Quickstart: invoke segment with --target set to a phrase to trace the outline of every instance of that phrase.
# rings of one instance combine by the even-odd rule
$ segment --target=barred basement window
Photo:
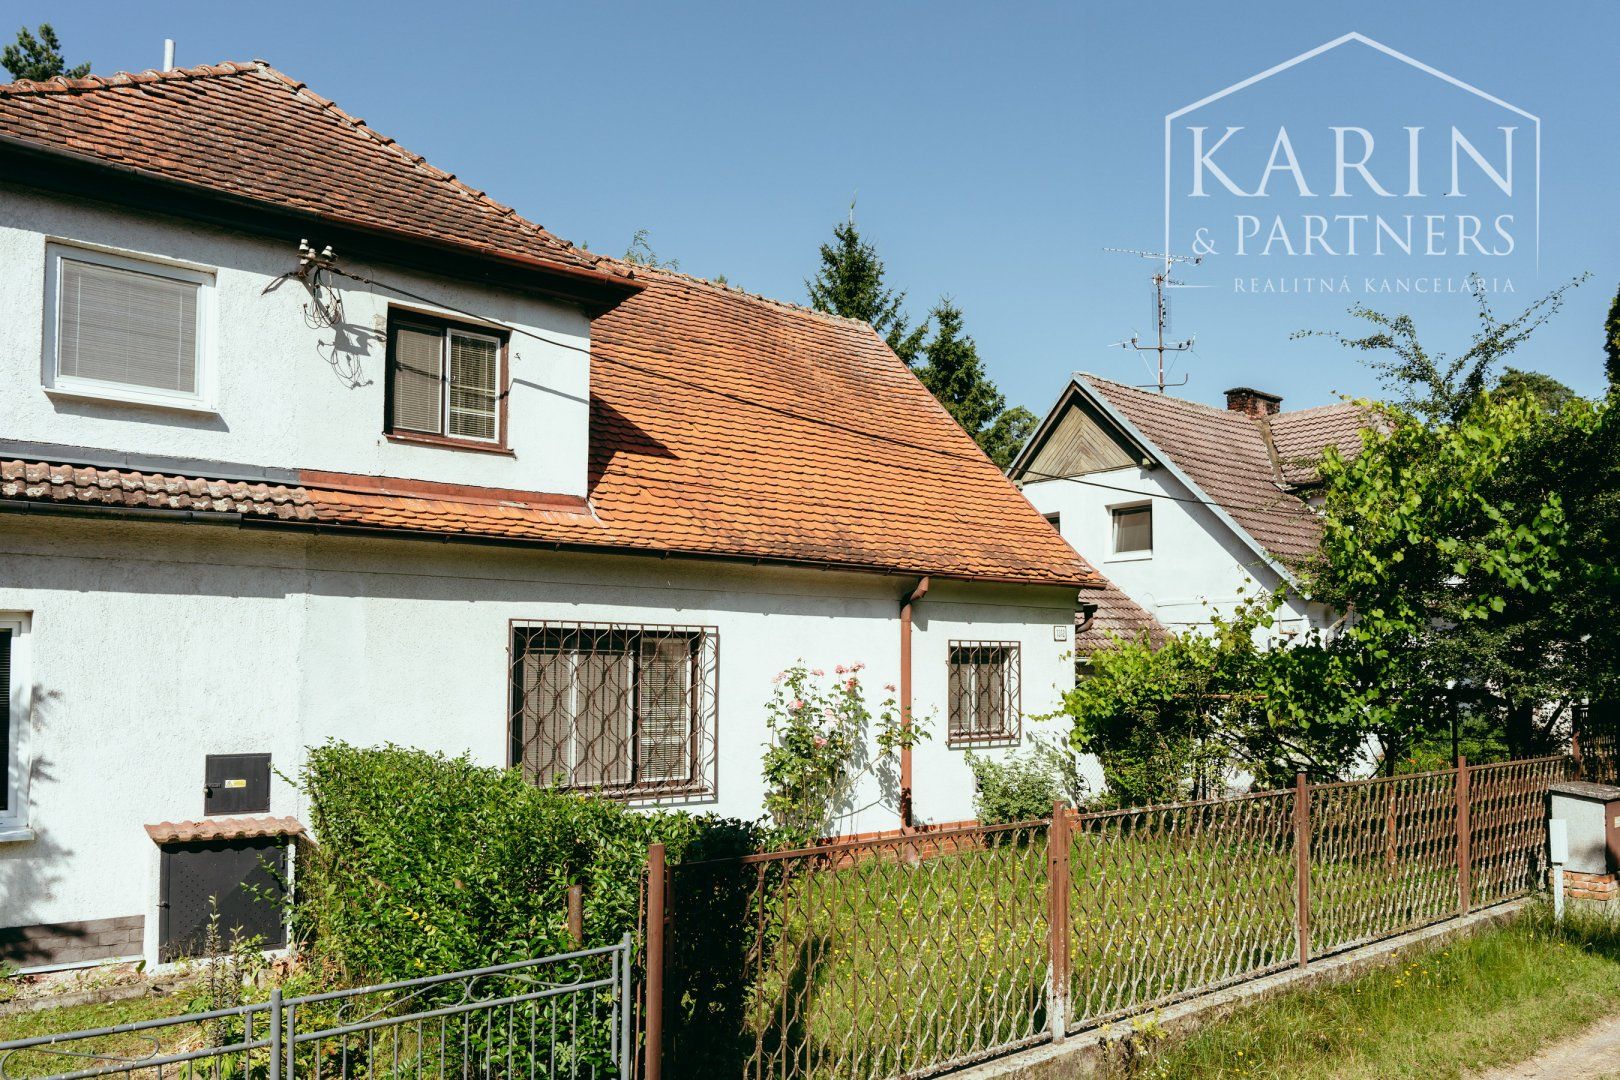
[[[511,717],[512,759],[538,785],[600,790],[629,798],[694,797],[713,794],[716,752],[718,632],[713,628],[519,622],[512,629]]]
[[[390,315],[388,354],[389,434],[499,446],[504,440],[505,426],[502,370],[506,343],[505,335],[482,327],[463,325],[412,312],[395,312]]]
[[[952,641],[950,645],[948,687],[949,705],[947,746],[972,745],[1017,741],[1021,734],[1020,667],[1019,644],[1011,642]]]

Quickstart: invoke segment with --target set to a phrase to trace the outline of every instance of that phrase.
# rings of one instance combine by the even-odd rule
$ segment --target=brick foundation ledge
[[[1612,901],[1620,894],[1620,884],[1615,873],[1597,874],[1564,870],[1564,889],[1566,897],[1573,899],[1599,901]]]

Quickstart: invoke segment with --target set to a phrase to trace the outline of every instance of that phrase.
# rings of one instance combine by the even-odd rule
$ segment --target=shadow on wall
[[[22,928],[39,922],[43,904],[51,899],[62,878],[61,869],[72,852],[56,842],[47,823],[36,820],[30,822],[35,839],[0,844],[0,960],[20,968],[48,963],[56,949],[34,935],[24,935]],[[60,691],[46,691],[37,684],[32,689],[32,725],[29,742],[32,753],[26,790],[30,801],[36,802],[39,789],[56,781],[50,758],[43,750],[52,712],[60,707]],[[64,927],[52,936],[66,937],[83,936],[82,931]]]

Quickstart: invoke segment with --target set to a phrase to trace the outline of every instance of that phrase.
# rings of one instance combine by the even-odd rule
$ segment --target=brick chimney
[[[1241,412],[1256,418],[1274,415],[1280,411],[1282,397],[1247,387],[1238,387],[1225,390],[1227,410]]]

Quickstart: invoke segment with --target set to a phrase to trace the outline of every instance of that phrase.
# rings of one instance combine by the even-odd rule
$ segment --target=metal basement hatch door
[[[252,837],[163,844],[161,848],[159,955],[162,962],[205,955],[208,923],[217,904],[220,948],[227,952],[235,942],[259,937],[263,948],[282,947],[286,940],[283,913],[287,864],[287,839],[283,837]]]

